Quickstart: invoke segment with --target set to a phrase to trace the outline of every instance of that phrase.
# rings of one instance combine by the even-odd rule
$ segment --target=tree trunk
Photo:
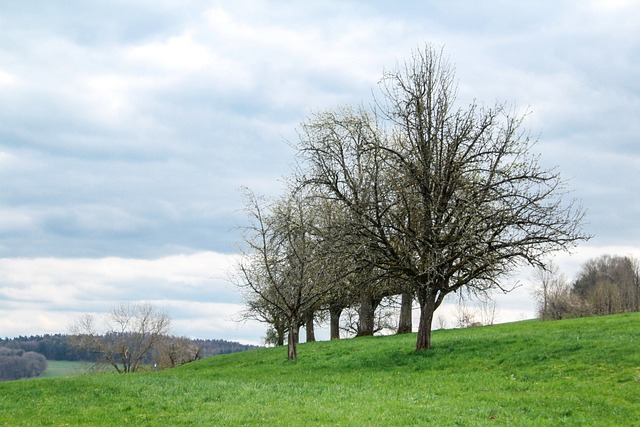
[[[635,311],[639,311],[640,309],[640,276],[638,273],[638,267],[637,265],[633,268],[635,268],[633,276],[634,286],[634,306],[633,310]]]
[[[426,289],[421,289],[418,293],[418,299],[420,306],[420,317],[417,335],[416,351],[431,349],[431,336],[432,322],[435,309],[436,291],[428,288]]]
[[[340,318],[343,308],[339,305],[331,305],[329,309],[330,317],[330,340],[340,340]]]
[[[411,292],[403,292],[401,296],[401,307],[400,312],[399,323],[398,327],[397,334],[404,334],[412,332],[412,305],[413,297]]]
[[[289,324],[288,345],[288,360],[297,360],[297,347],[299,335],[299,328],[300,322],[296,319],[292,319]]]
[[[314,316],[313,312],[310,312],[308,316],[307,316],[305,328],[306,332],[306,342],[314,342],[316,341],[315,337],[314,324]]]
[[[279,327],[276,327],[277,337],[277,341],[276,345],[279,346],[284,346],[286,328],[283,326]]]
[[[359,317],[358,322],[358,331],[357,336],[371,336],[374,334],[375,320],[375,310],[376,306],[375,301],[371,296],[371,293],[367,291],[362,291],[360,297],[360,304],[358,312]]]
[[[285,338],[287,334],[287,330],[288,322],[284,319],[280,319],[276,318],[272,324],[272,327],[276,334],[275,340],[276,339],[275,346],[283,346],[285,342]]]

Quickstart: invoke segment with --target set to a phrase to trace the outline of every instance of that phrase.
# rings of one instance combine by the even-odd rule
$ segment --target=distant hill
[[[18,350],[22,350],[26,352],[36,352],[45,356],[47,360],[66,361],[88,361],[92,362],[100,359],[99,355],[91,354],[73,347],[69,343],[69,336],[64,334],[26,336],[21,336],[14,338],[8,338],[0,339],[0,347]],[[216,355],[234,353],[259,348],[259,346],[241,344],[237,342],[215,339],[197,339],[191,341],[201,348],[201,357],[204,358]]]

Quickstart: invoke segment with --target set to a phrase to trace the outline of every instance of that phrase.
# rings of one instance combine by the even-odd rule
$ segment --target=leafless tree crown
[[[588,236],[581,229],[584,210],[571,198],[557,169],[544,170],[533,150],[535,143],[523,125],[526,116],[497,103],[487,108],[474,102],[464,108],[456,106],[457,89],[454,70],[441,51],[428,44],[408,60],[384,72],[372,107],[343,107],[314,114],[302,124],[299,135],[300,168],[296,176],[296,189],[306,194],[305,204],[313,209],[294,208],[299,214],[271,225],[256,204],[251,212],[258,224],[247,256],[260,257],[252,269],[242,269],[245,283],[271,305],[293,311],[290,301],[312,289],[322,289],[323,297],[357,298],[361,306],[374,305],[386,296],[409,292],[420,304],[420,320],[416,350],[429,348],[433,314],[447,295],[462,288],[479,294],[496,288],[509,291],[501,279],[521,263],[539,265],[548,253],[568,249]],[[297,252],[303,240],[292,239],[293,224],[313,224],[313,250],[305,252],[305,268],[299,267],[272,245],[286,243],[288,253]],[[290,276],[294,273],[319,273],[318,264],[328,273],[328,266],[340,265],[351,273],[340,280],[307,276]],[[278,259],[287,259],[286,272],[276,269]],[[295,284],[294,290],[279,287],[284,283]],[[297,299],[299,305],[310,298]],[[328,282],[335,284],[327,293]],[[281,213],[272,217],[286,218]],[[348,288],[349,292],[335,291]]]
[[[584,212],[569,196],[557,170],[544,170],[532,150],[535,143],[523,127],[524,115],[518,115],[501,104],[485,107],[473,103],[464,109],[455,107],[456,89],[453,67],[431,46],[415,52],[411,60],[384,73],[380,85],[380,95],[370,110],[345,108],[316,114],[303,124],[299,152],[308,166],[305,176],[307,185],[317,186],[349,213],[349,225],[378,267],[411,283],[422,310],[417,349],[428,348],[433,312],[448,294],[464,287],[485,291],[492,288],[507,290],[500,279],[520,263],[538,264],[547,253],[572,247],[578,241],[589,237],[580,230]]]

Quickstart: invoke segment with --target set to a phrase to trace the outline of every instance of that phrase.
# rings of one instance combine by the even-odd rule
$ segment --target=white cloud
[[[632,0],[593,0],[590,2],[590,6],[595,14],[599,15],[603,13],[613,14],[617,17],[623,16],[633,11],[633,9],[637,9],[638,3]]]
[[[30,215],[22,211],[14,209],[0,209],[0,233],[13,233],[28,229],[34,222]]]
[[[177,334],[203,338],[233,338],[234,332],[243,335],[245,340],[259,341],[261,332],[257,330],[244,330],[238,325],[238,332],[229,330],[229,326],[237,323],[242,306],[241,298],[235,286],[229,282],[228,275],[235,264],[237,257],[213,252],[200,252],[152,259],[101,258],[97,259],[83,258],[62,259],[58,258],[0,258],[0,269],[3,273],[0,279],[0,316],[3,320],[3,333],[7,335],[32,334],[66,330],[68,325],[81,313],[100,315],[119,303],[125,301],[150,301],[167,310],[174,320],[174,329]]]
[[[37,326],[66,325],[63,319],[79,310],[103,310],[122,295],[170,303],[177,312],[200,312],[193,329],[215,332],[219,320],[226,332],[245,333],[223,319],[239,300],[238,293],[213,271],[226,262],[207,251],[232,252],[239,233],[232,227],[243,221],[238,187],[245,185],[270,195],[280,191],[279,179],[289,173],[293,152],[282,139],[295,140],[295,126],[312,110],[368,101],[384,67],[392,67],[425,41],[445,46],[460,80],[460,101],[510,102],[533,111],[526,123],[540,140],[538,147],[543,165],[557,165],[588,209],[587,230],[597,235],[565,262],[572,273],[586,254],[617,250],[633,252],[640,235],[638,194],[640,87],[637,65],[640,21],[639,4],[633,1],[539,2],[480,4],[476,1],[431,3],[412,1],[404,7],[382,2],[276,2],[245,0],[236,2],[127,2],[116,6],[97,3],[66,5],[43,2],[38,15],[23,1],[0,11],[4,42],[0,48],[0,234],[0,293],[13,299],[0,301],[2,329],[22,334],[21,324],[38,334]],[[516,298],[502,309],[505,319],[527,310],[524,300]],[[204,312],[222,313],[209,325]],[[189,335],[187,317],[175,321]]]
[[[0,86],[10,86],[18,82],[18,80],[16,76],[5,71],[1,70],[0,71]]]
[[[87,107],[86,112],[97,119],[112,126],[121,126],[129,121],[132,115],[137,115],[135,93],[133,90],[136,86],[136,80],[130,76],[114,74],[106,75],[97,74],[78,79],[78,89],[82,95],[83,100]]]
[[[189,71],[194,71],[201,70],[206,66],[214,62],[215,59],[206,45],[200,44],[194,41],[192,35],[187,32],[181,35],[169,37],[165,42],[151,42],[141,45],[129,48],[125,55],[131,61],[140,61],[148,66],[166,68],[170,70]]]

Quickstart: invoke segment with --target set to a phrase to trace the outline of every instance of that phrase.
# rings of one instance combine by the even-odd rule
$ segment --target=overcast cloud
[[[461,106],[474,99],[490,104],[500,100],[531,112],[526,125],[540,141],[536,148],[545,167],[557,166],[588,210],[587,229],[595,238],[577,248],[574,255],[557,257],[561,268],[571,278],[585,259],[607,253],[640,256],[638,177],[640,170],[640,2],[619,0],[542,2],[536,1],[343,1],[305,2],[283,1],[105,1],[73,2],[37,0],[0,3],[0,336],[66,332],[68,324],[82,313],[100,313],[122,300],[149,300],[168,310],[174,320],[174,332],[181,335],[259,342],[265,327],[252,323],[237,323],[242,298],[228,279],[238,240],[236,226],[243,223],[241,185],[270,196],[280,191],[280,178],[290,173],[297,124],[313,110],[368,102],[384,67],[392,67],[426,41],[442,47],[456,66]],[[534,306],[526,287],[498,300],[503,321],[533,316]],[[529,272],[517,275],[526,283]]]

